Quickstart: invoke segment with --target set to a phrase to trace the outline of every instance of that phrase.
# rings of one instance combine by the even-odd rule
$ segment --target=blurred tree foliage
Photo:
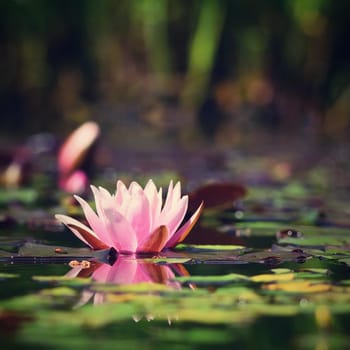
[[[132,123],[134,118],[163,132],[187,126],[201,129],[208,138],[229,144],[240,138],[237,130],[264,129],[270,131],[298,132],[302,129],[318,138],[343,139],[349,136],[350,122],[350,29],[349,24],[350,2],[343,0],[247,0],[241,1],[219,0],[35,0],[5,0],[0,2],[0,38],[1,56],[0,103],[3,133],[18,134],[46,130],[65,131],[85,120],[92,118],[111,123],[116,122]]]

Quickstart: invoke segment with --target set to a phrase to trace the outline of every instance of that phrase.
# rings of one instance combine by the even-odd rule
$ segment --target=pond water
[[[186,242],[175,249],[155,256],[119,256],[109,250],[93,253],[82,245],[75,237],[52,220],[54,208],[38,211],[35,207],[17,206],[4,210],[5,215],[1,221],[0,256],[0,334],[3,349],[58,349],[65,348],[138,349],[211,349],[217,347],[224,349],[345,349],[349,341],[348,328],[350,317],[350,228],[347,224],[346,207],[340,196],[334,201],[330,195],[326,208],[319,204],[318,192],[313,187],[285,187],[255,188],[232,209],[206,211]],[[325,216],[320,207],[324,208],[331,216]]]

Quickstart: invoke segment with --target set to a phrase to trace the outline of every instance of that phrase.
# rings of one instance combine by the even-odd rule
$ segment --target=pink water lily
[[[121,180],[117,182],[115,194],[110,194],[105,188],[91,186],[95,201],[96,213],[86,201],[79,196],[75,196],[76,200],[80,203],[90,227],[68,216],[57,214],[55,217],[69,228],[76,236],[93,249],[105,249],[111,247],[122,253],[145,252],[159,252],[164,249],[173,247],[183,240],[189,233],[201,214],[203,203],[199,206],[192,216],[180,227],[188,207],[188,195],[181,196],[181,186],[179,181],[174,187],[172,180],[169,185],[166,198],[163,205],[162,188],[158,190],[152,180],[149,180],[144,189],[137,182],[132,182],[128,189]]]

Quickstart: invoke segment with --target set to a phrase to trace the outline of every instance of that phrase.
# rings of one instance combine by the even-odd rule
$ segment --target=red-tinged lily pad
[[[241,231],[237,230],[237,235],[227,234],[224,230],[219,230],[215,228],[201,225],[197,225],[185,239],[183,242],[187,244],[206,245],[243,245],[243,240],[238,235]]]
[[[12,310],[11,311],[7,310],[0,310],[0,335],[5,333],[7,337],[13,335],[15,335],[17,332],[24,324],[34,320],[34,316],[25,314]]]
[[[229,208],[233,206],[233,202],[245,196],[247,192],[246,188],[242,185],[230,183],[221,183],[210,183],[202,186],[198,188],[189,194],[189,210],[193,212],[203,201],[205,209],[220,208]]]

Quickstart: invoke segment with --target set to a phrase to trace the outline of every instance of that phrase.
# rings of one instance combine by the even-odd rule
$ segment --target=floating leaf
[[[293,280],[295,281],[287,282],[282,282],[264,285],[264,289],[272,291],[281,291],[293,293],[311,293],[326,292],[331,290],[331,285],[326,283],[312,283],[308,281],[300,280]]]
[[[184,284],[185,283],[190,283],[198,285],[222,285],[237,282],[245,282],[249,281],[249,277],[248,277],[244,275],[231,273],[232,274],[217,276],[188,276],[176,277],[175,280],[180,282]]]
[[[237,259],[241,261],[249,262],[253,263],[264,263],[270,266],[275,266],[280,264],[285,261],[293,261],[301,263],[306,261],[311,256],[304,252],[285,250],[286,251],[280,250],[275,250],[273,251],[264,251],[254,252],[250,253],[250,252],[240,255]]]
[[[119,284],[112,284],[94,283],[93,290],[99,292],[107,292],[112,293],[110,292],[137,293],[141,293],[164,292],[173,292],[173,287],[158,283],[154,283],[142,282],[142,283],[118,285]]]
[[[56,284],[60,284],[61,285],[78,287],[90,285],[91,283],[90,279],[84,278],[77,278],[79,277],[73,278],[65,276],[33,276],[32,278],[34,281],[41,282]]]
[[[0,192],[0,205],[5,205],[7,206],[9,202],[21,202],[21,203],[29,205],[35,203],[35,202],[38,198],[38,193],[35,189],[31,188],[21,188],[17,189],[5,189],[7,190],[2,189]]]
[[[90,249],[86,248],[74,248],[58,246],[54,246],[42,244],[31,242],[25,242],[20,248],[18,252],[18,256],[33,256],[42,257],[65,256],[87,257],[91,257],[92,253]]]
[[[157,257],[153,258],[146,258],[141,260],[148,263],[161,264],[183,264],[191,261],[192,259],[188,257]]]
[[[301,246],[314,246],[321,247],[327,245],[339,245],[350,244],[350,237],[343,236],[329,235],[319,235],[317,236],[308,237],[300,238],[295,238],[291,237],[285,238],[280,239],[279,242],[281,244],[291,244]]]
[[[97,251],[93,251],[88,248],[75,248],[59,246],[55,246],[35,243],[36,242],[26,242],[20,246],[17,254],[7,254],[7,260],[11,260],[11,263],[15,262],[20,263],[66,263],[72,260],[81,259],[89,260],[90,259],[97,259],[101,261],[112,262],[116,260],[116,254],[113,248],[106,249]]]
[[[264,303],[266,304],[260,303],[262,304],[254,304],[250,306],[251,311],[253,311],[258,314],[266,316],[293,316],[297,315],[300,310],[300,308],[296,305],[282,305],[284,304],[276,305],[270,304]]]
[[[285,274],[293,272],[294,271],[288,268],[273,268],[275,269],[271,269],[270,271],[276,274]]]
[[[250,303],[255,302],[259,303],[263,302],[263,298],[255,291],[251,288],[249,288],[245,286],[239,285],[227,285],[229,286],[224,286],[216,290],[215,293],[216,297],[222,298],[226,298],[230,299],[231,304],[237,301],[240,303]]]
[[[18,278],[19,276],[18,274],[4,273],[0,273],[0,280],[4,280],[14,278]]]
[[[346,257],[348,258],[342,258],[338,260],[339,262],[344,264],[350,266],[350,257]]]
[[[313,268],[309,267],[311,268],[303,268],[298,271],[303,272],[308,272],[318,274],[324,275],[328,275],[329,274],[329,270],[326,268]]]
[[[177,343],[179,342],[179,339],[183,339],[185,338],[188,343],[195,344],[203,344],[206,346],[213,343],[216,344],[226,344],[231,338],[232,340],[232,335],[228,334],[228,333],[221,329],[206,329],[203,335],[203,329],[199,327],[197,328],[192,327],[190,331],[183,329],[165,329],[160,335],[160,339],[169,342],[169,341]]]
[[[67,297],[73,297],[77,295],[77,293],[74,289],[66,287],[55,287],[57,288],[45,289],[41,290],[40,294],[44,296],[60,297],[64,296],[63,297],[69,296]]]
[[[278,274],[264,274],[252,276],[250,279],[254,282],[264,282],[264,283],[268,282],[285,281],[289,281],[294,279],[295,275],[294,273],[280,273]]]
[[[199,245],[185,244],[181,244],[176,247],[176,250],[183,250],[195,252],[212,251],[235,251],[245,249],[245,247],[244,246],[236,245]]]

